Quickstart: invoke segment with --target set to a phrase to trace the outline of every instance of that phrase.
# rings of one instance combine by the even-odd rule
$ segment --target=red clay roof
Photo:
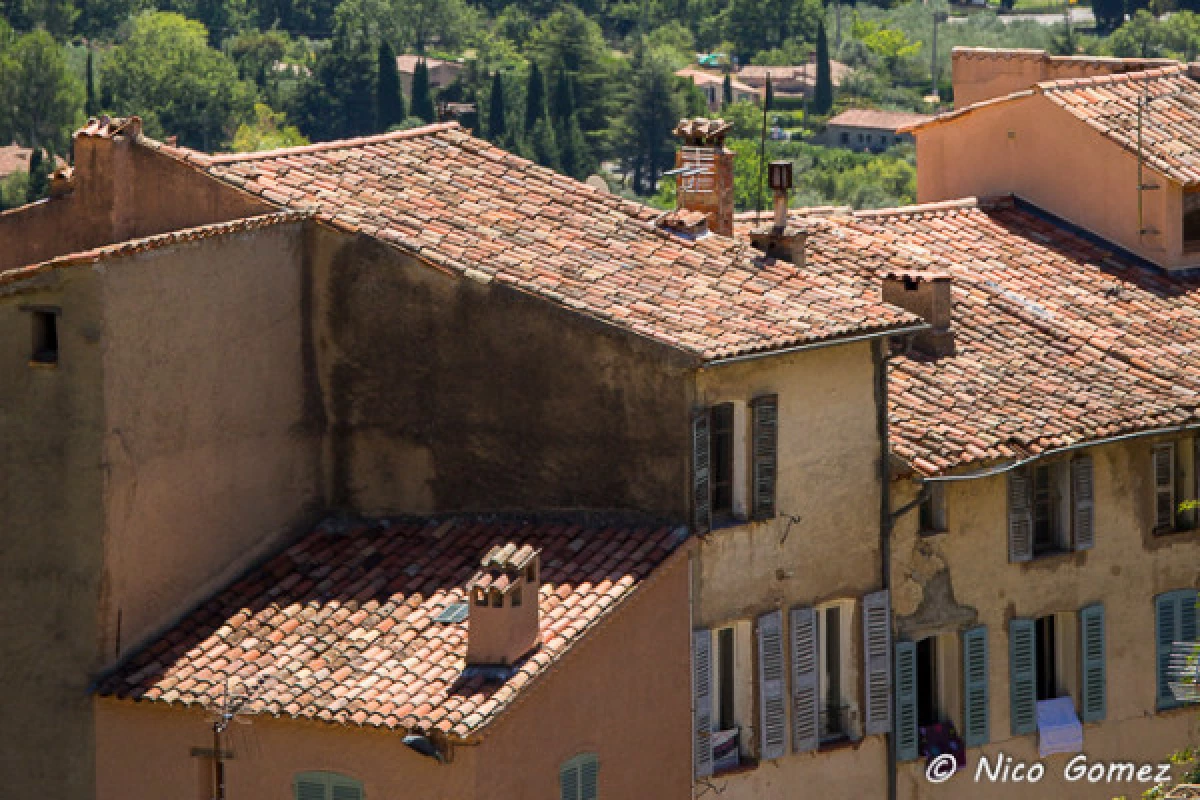
[[[856,108],[847,110],[828,120],[827,125],[895,130],[909,126],[921,124],[932,119],[931,115],[908,112]]]
[[[479,731],[556,664],[572,646],[613,613],[687,538],[686,528],[460,519],[363,523],[346,530],[327,524],[217,595],[98,684],[97,694],[173,705],[214,707],[229,683],[254,687],[248,712],[407,731],[436,731],[462,738]],[[465,586],[493,546],[511,542],[540,549],[542,583],[539,594],[541,642],[538,648],[511,668],[466,667],[465,658],[469,622],[436,622],[435,617],[453,603],[466,602]]]
[[[538,166],[466,133],[454,122],[410,131],[263,153],[213,156],[151,144],[207,170],[210,174],[285,207],[314,210],[319,218],[343,230],[367,234],[406,250],[436,266],[482,282],[500,282],[705,359],[767,351],[863,333],[880,333],[920,322],[914,316],[882,302],[876,287],[849,279],[836,251],[829,254],[830,270],[813,270],[761,258],[744,242],[716,235],[686,239],[654,225],[661,212],[601,191]]]

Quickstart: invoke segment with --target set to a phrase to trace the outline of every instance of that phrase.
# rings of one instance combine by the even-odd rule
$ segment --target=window
[[[954,710],[958,707],[959,674],[961,667],[955,633],[927,636],[915,642],[899,640],[896,644],[896,684],[897,754],[904,761],[928,754],[930,747],[944,747],[946,742],[957,739]]]
[[[919,507],[920,532],[924,535],[946,532],[945,488],[943,483],[939,482],[925,484],[923,488],[924,497]]]
[[[57,327],[58,309],[42,308],[25,309],[30,312],[32,334],[31,363],[42,365],[52,365],[58,363],[59,351],[58,332]]]
[[[840,135],[840,142],[843,144],[848,144],[850,140],[849,132],[842,132]]]
[[[916,642],[916,678],[917,700],[917,720],[918,726],[932,725],[940,721],[940,691],[938,671],[938,654],[936,637],[928,637]]]
[[[1155,599],[1156,668],[1156,685],[1157,705],[1158,709],[1170,709],[1182,704],[1170,687],[1174,677],[1170,666],[1177,642],[1195,642],[1197,638],[1197,591],[1193,589],[1183,589],[1159,595]]]
[[[736,728],[735,713],[735,633],[732,626],[716,630],[714,643],[716,659],[715,681],[716,685],[715,697],[716,701],[716,730],[723,731]]]
[[[736,767],[741,763],[741,754],[748,751],[754,729],[747,710],[754,708],[753,684],[749,677],[753,671],[752,624],[748,621],[738,621],[719,628],[695,630],[693,637],[693,698],[695,734],[695,775],[701,777]]]
[[[1153,448],[1153,474],[1155,505],[1155,530],[1168,531],[1175,529],[1176,494],[1175,479],[1175,446],[1173,442],[1158,445]]]
[[[1057,550],[1061,536],[1061,516],[1063,487],[1060,482],[1061,470],[1055,465],[1037,465],[1033,470],[1033,547],[1035,556]]]
[[[1071,460],[1061,460],[1013,470],[1008,476],[1009,562],[1027,562],[1038,556],[1069,551],[1090,549],[1094,545],[1093,470],[1091,457],[1084,455]]]
[[[1055,618],[1051,615],[1039,618],[1035,622],[1035,630],[1036,696],[1038,701],[1057,698],[1059,694],[1056,657]]]
[[[560,800],[598,800],[598,773],[599,767],[597,755],[593,753],[584,753],[573,758],[563,764],[560,769]]]
[[[1194,251],[1200,248],[1200,192],[1185,192],[1183,196],[1183,247],[1185,251]]]
[[[308,772],[297,775],[294,782],[294,800],[363,800],[364,796],[362,783],[346,776],[331,772]]]
[[[712,407],[710,411],[710,459],[712,495],[711,506],[713,517],[730,516],[733,511],[733,444],[733,403],[723,403]]]
[[[1060,612],[1033,619],[1015,619],[1010,622],[1009,652],[1011,665],[1012,718],[1013,734],[1033,733],[1037,725],[1037,703],[1067,696],[1082,701],[1084,709],[1102,709],[1103,677],[1095,674],[1095,659],[1103,660],[1103,612],[1093,605],[1078,612]],[[1084,683],[1081,688],[1081,649],[1084,657]]]
[[[820,713],[820,742],[839,740],[849,735],[849,706],[844,690],[847,683],[844,659],[849,653],[846,624],[850,619],[852,605],[835,604],[817,610],[816,619],[818,642]]]

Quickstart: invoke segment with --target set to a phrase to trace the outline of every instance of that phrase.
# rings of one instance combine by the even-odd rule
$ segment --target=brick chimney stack
[[[725,236],[733,236],[734,198],[733,152],[724,147],[725,137],[732,126],[723,120],[717,119],[698,118],[680,120],[673,133],[682,139],[682,145],[676,154],[676,169],[686,170],[677,181],[677,207],[684,210],[703,212],[708,218],[708,231]]]
[[[538,590],[540,585],[540,552],[531,546],[508,543],[495,546],[483,557],[480,568],[468,583],[469,613],[467,663],[473,665],[509,666],[515,663],[536,647],[540,639]]]
[[[917,350],[936,357],[954,354],[955,349],[952,328],[952,281],[950,276],[939,272],[915,270],[890,271],[884,276],[882,298],[885,302],[898,306],[919,316],[931,326],[931,330],[918,333],[914,339],[914,345]]]

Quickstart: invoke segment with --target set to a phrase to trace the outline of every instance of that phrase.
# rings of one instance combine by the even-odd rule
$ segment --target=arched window
[[[297,774],[294,781],[294,800],[364,800],[365,796],[361,782],[338,773],[323,771],[316,771]]]
[[[583,753],[565,762],[560,768],[560,800],[598,800],[598,774],[599,766],[597,754],[592,753]]]

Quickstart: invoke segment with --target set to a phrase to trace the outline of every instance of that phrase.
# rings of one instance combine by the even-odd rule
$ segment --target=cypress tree
[[[506,109],[503,78],[498,69],[494,74],[489,100],[487,137],[494,143],[501,143],[506,136]]]
[[[385,40],[380,43],[378,59],[378,72],[376,88],[376,104],[377,126],[380,132],[384,132],[403,122],[407,115],[404,96],[401,89],[395,54],[390,44]]]
[[[31,203],[42,198],[48,193],[50,170],[49,161],[40,147],[35,147],[30,157],[29,178],[27,190],[26,201]]]
[[[86,116],[90,118],[96,116],[98,110],[96,102],[95,86],[94,81],[94,73],[93,52],[89,44],[86,60],[85,81],[86,85],[85,112]]]
[[[546,85],[536,60],[531,63],[527,83],[524,128],[527,135],[531,135],[538,121],[547,115],[546,100]]]
[[[429,84],[428,68],[425,60],[421,59],[417,64],[414,70],[412,86],[411,109],[412,115],[420,118],[430,124],[435,121],[436,112]]]
[[[560,170],[565,174],[578,179],[585,178],[589,169],[588,148],[577,119],[577,114],[572,114],[570,118],[560,127],[557,133],[557,139],[559,147],[559,160]]]
[[[535,122],[529,134],[530,143],[534,160],[541,165],[553,169],[559,169],[559,151],[553,127],[549,119],[542,117]]]
[[[833,88],[830,57],[826,31],[823,20],[818,25],[816,43],[816,79],[814,91],[813,109],[816,114],[827,114],[833,107]]]
[[[575,106],[574,95],[570,79],[565,71],[560,71],[557,76],[554,91],[550,101],[550,113],[552,120],[561,125],[575,115]]]
[[[732,77],[730,73],[726,73],[724,77],[722,92],[722,107],[727,107],[733,103],[733,98]]]

